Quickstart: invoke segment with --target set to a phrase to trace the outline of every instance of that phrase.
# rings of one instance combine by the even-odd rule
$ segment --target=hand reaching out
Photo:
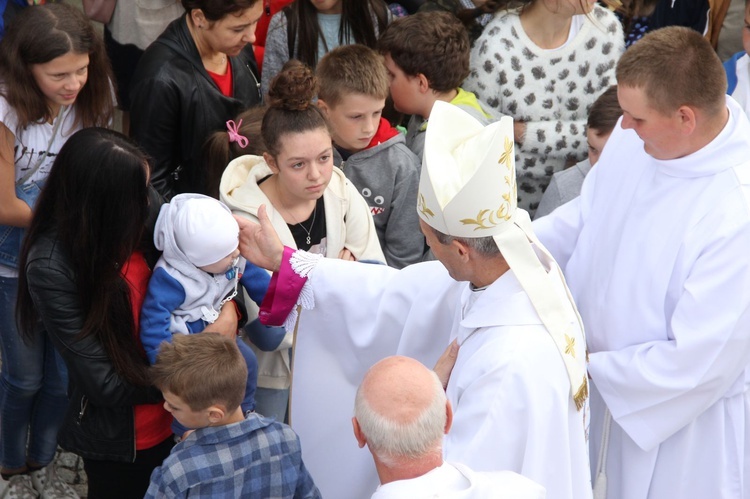
[[[259,224],[235,215],[240,228],[239,247],[241,255],[253,264],[271,271],[278,271],[282,260],[284,247],[275,230],[267,214],[266,205],[261,205],[258,211]]]

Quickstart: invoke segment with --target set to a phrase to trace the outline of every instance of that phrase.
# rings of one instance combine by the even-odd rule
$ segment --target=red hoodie
[[[365,149],[368,149],[378,145],[379,144],[386,141],[400,133],[398,130],[391,126],[389,122],[385,118],[381,117],[378,129],[376,133],[368,145]]]

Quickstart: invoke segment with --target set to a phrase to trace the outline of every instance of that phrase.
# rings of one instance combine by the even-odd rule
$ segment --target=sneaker
[[[54,464],[51,464],[41,469],[29,472],[34,489],[38,492],[41,499],[80,499],[78,494],[66,483],[58,475]]]
[[[38,492],[34,489],[31,478],[29,474],[19,474],[11,477],[7,482],[3,484],[5,487],[0,494],[0,499],[34,499],[39,497]]]

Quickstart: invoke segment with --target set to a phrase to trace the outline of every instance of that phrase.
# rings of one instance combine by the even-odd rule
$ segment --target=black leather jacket
[[[137,387],[123,380],[116,372],[102,344],[91,336],[82,340],[77,337],[84,323],[85,315],[78,300],[75,279],[69,259],[59,244],[53,232],[40,238],[30,251],[26,267],[27,283],[42,324],[54,345],[65,361],[68,371],[70,404],[57,439],[63,448],[89,459],[131,462],[135,459],[135,426],[133,405],[162,402],[161,392],[153,387]],[[154,190],[150,190],[150,210],[143,241],[143,252],[152,268],[159,256],[153,245],[153,229],[162,201]]]
[[[152,158],[151,182],[160,193],[169,199],[175,194],[184,192],[207,193],[206,178],[201,163],[202,146],[212,132],[226,129],[226,121],[235,118],[242,110],[261,104],[261,97],[257,66],[251,44],[247,45],[237,57],[230,57],[233,82],[233,98],[224,97],[205,69],[184,16],[172,22],[145,52],[138,64],[131,87],[131,135]]]
[[[135,457],[135,433],[133,405],[161,402],[162,398],[159,390],[153,387],[137,387],[122,379],[116,372],[102,344],[92,336],[79,340],[78,335],[84,325],[85,315],[78,300],[75,279],[68,259],[53,233],[40,238],[30,251],[26,267],[26,275],[30,292],[46,332],[65,362],[68,370],[70,404],[58,437],[59,444],[67,450],[89,459],[132,462]]]

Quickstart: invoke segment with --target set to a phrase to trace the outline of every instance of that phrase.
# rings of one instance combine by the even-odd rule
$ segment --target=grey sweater
[[[535,218],[541,217],[550,213],[560,206],[572,200],[580,195],[583,182],[586,176],[592,167],[587,158],[572,167],[554,174],[547,188],[542,196],[541,200],[535,214]]]
[[[344,162],[338,151],[334,151],[334,161],[364,198],[370,208],[381,247],[389,266],[399,268],[421,261],[424,251],[425,242],[420,230],[416,207],[419,178],[419,159],[406,147],[403,134],[399,134],[375,146],[353,154]]]

